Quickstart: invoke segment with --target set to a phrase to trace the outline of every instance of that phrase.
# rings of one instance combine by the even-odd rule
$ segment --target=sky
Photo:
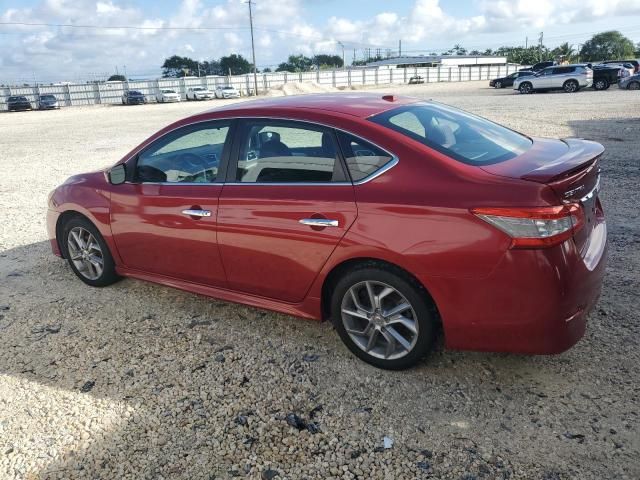
[[[544,44],[552,48],[565,41],[577,47],[597,32],[615,29],[640,43],[640,0],[312,0],[254,0],[254,20],[257,64],[259,68],[272,67],[285,60],[289,54],[341,54],[343,44],[347,63],[355,56],[362,59],[364,49],[397,52],[400,39],[404,55],[445,51],[457,43],[470,50],[536,43],[540,32],[544,32]],[[175,54],[201,60],[215,59],[235,52],[251,59],[248,5],[241,0],[0,0],[0,83],[71,81],[83,81],[102,78],[117,71],[133,78],[154,78],[160,75],[164,59]]]

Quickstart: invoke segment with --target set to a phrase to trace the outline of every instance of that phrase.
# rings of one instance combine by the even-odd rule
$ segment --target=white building
[[[422,55],[420,56],[406,56],[390,58],[378,61],[367,63],[366,67],[393,68],[416,67],[453,67],[477,65],[484,66],[492,66],[507,65],[507,57],[487,56],[455,55],[446,55],[430,56]]]

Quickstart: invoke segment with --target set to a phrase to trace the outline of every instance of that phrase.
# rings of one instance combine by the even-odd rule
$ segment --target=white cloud
[[[126,64],[129,73],[153,76],[159,72],[162,61],[172,54],[188,54],[199,59],[212,59],[235,52],[250,58],[250,43],[248,27],[248,5],[242,0],[218,0],[216,6],[202,0],[183,0],[161,18],[154,18],[130,0],[42,0],[27,7],[0,9],[0,22],[54,23],[114,26],[133,25],[143,29],[96,29],[24,26],[0,26],[3,47],[0,51],[0,80],[20,79],[24,72],[35,73],[37,77],[56,80],[81,78],[85,74],[99,72],[110,73],[114,66]],[[288,54],[340,53],[339,40],[350,50],[368,47],[396,47],[399,37],[407,47],[424,49],[436,44],[442,46],[460,43],[466,46],[476,45],[482,35],[511,32],[520,38],[523,31],[535,32],[556,26],[598,21],[616,16],[640,16],[640,0],[514,0],[477,0],[474,15],[455,17],[447,12],[446,2],[438,0],[415,0],[408,11],[393,11],[393,2],[382,12],[371,12],[370,16],[357,20],[338,15],[321,20],[310,18],[305,11],[305,0],[267,0],[254,3],[255,35],[259,65],[272,65],[283,61]],[[327,3],[327,7],[339,11],[337,3]],[[196,26],[203,30],[188,30]],[[171,26],[176,30],[162,30]],[[207,30],[218,26],[221,30]]]

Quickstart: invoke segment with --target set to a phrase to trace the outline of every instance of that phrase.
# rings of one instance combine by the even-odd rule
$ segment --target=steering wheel
[[[205,160],[201,157],[195,154],[191,153],[184,153],[178,156],[178,161],[179,165],[190,171],[189,173],[199,173],[206,170],[207,164]]]

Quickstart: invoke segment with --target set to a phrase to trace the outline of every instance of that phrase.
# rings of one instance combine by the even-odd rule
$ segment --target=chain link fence
[[[252,73],[247,75],[190,77],[172,79],[166,78],[153,80],[75,84],[71,83],[15,87],[0,87],[0,110],[7,110],[7,99],[11,96],[25,96],[31,103],[33,108],[37,108],[37,100],[40,95],[50,94],[56,97],[60,105],[64,107],[100,104],[117,104],[122,102],[123,95],[130,90],[136,90],[144,94],[148,102],[154,102],[161,89],[173,89],[184,99],[189,88],[202,87],[212,90],[219,86],[234,86],[243,96],[254,95],[254,81]],[[262,92],[287,83],[305,83],[314,82],[320,85],[330,86],[338,88],[399,84],[408,84],[412,78],[419,77],[425,83],[487,80],[505,76],[522,68],[518,65],[507,64],[496,66],[484,66],[387,68],[361,68],[317,71],[300,73],[278,72],[258,74],[258,89]]]

